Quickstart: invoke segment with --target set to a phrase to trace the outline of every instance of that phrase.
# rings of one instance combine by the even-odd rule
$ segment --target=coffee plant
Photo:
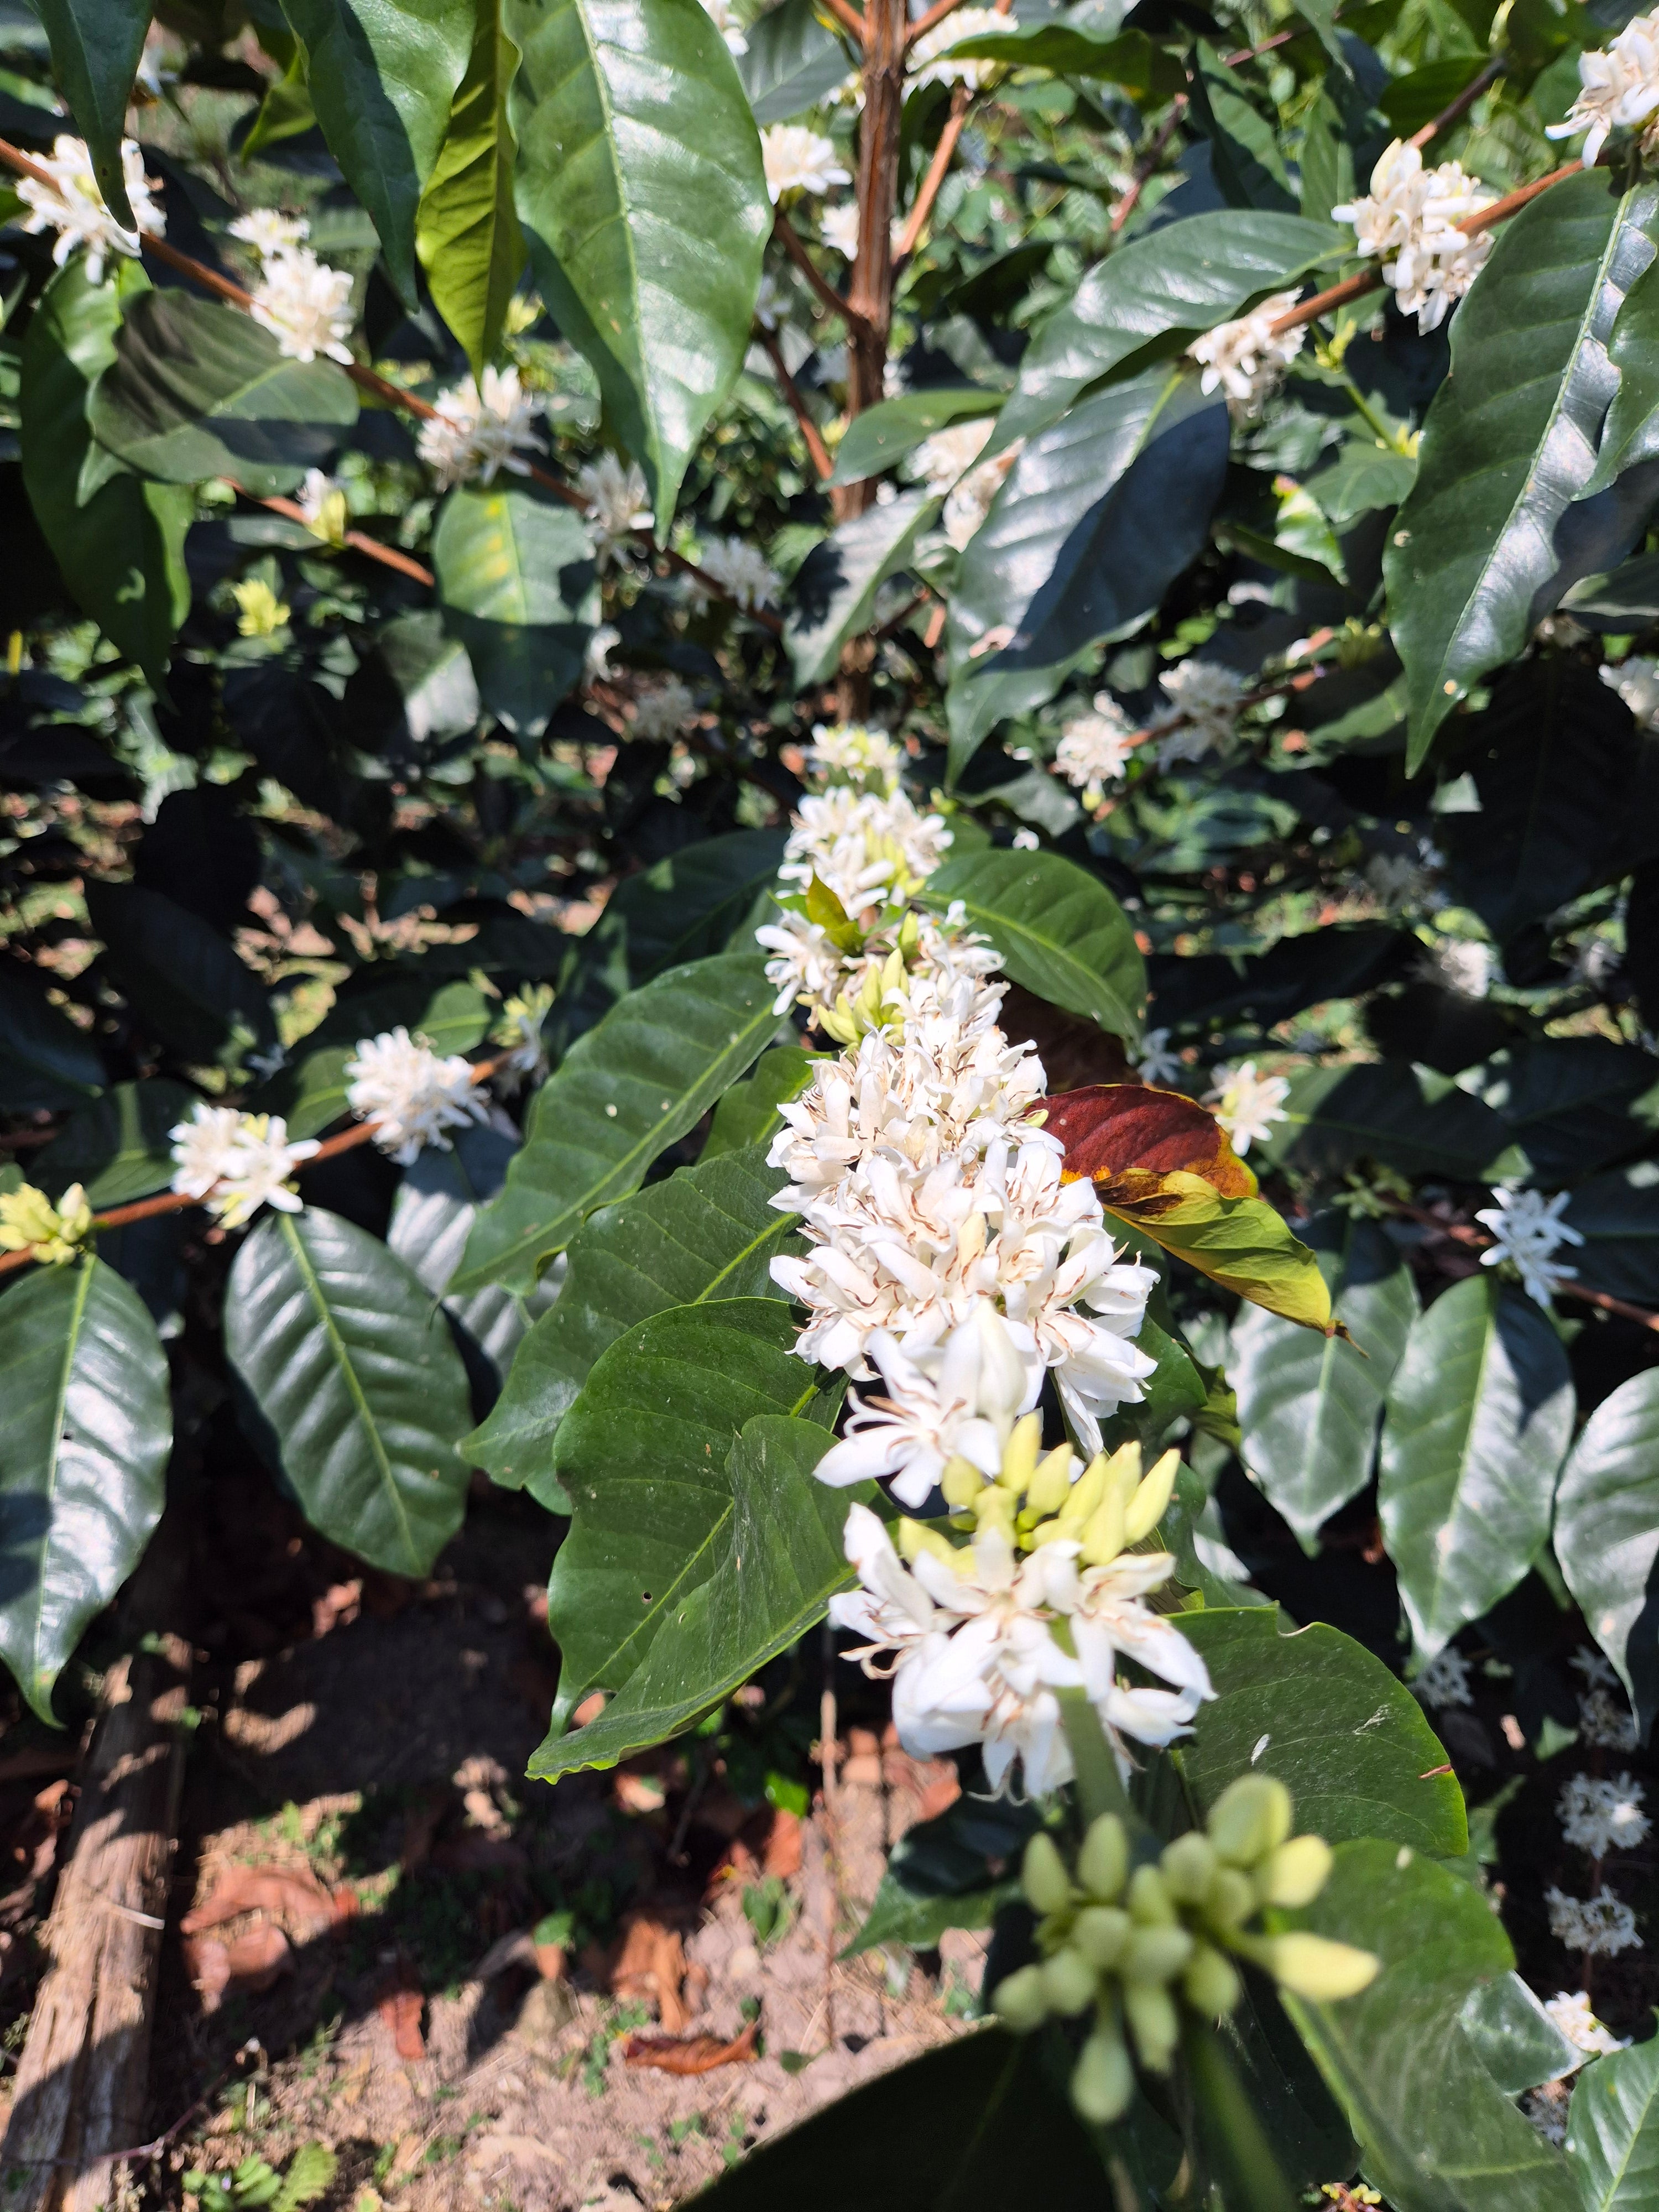
[[[1639,1765],[1659,1693],[1659,24],[1613,0],[43,0],[6,11],[0,68],[5,515],[0,1233],[0,1655],[40,1719],[161,1519],[173,1446],[223,1409],[317,1531],[380,1571],[428,1575],[482,1471],[560,1522],[548,1610],[562,1673],[534,1778],[608,1766],[691,1729],[805,1638],[886,1680],[903,1747],[957,1760],[965,1794],[896,1850],[859,1945],[931,1948],[948,1928],[992,1929],[985,2024],[760,2150],[711,2192],[722,2208],[833,2187],[836,2202],[1243,2209],[1386,2203],[1400,2212],[1635,2212],[1659,2203],[1659,2042],[1622,2042],[1595,2016],[1591,1968],[1644,1942],[1620,1857],[1647,1837]],[[1513,1749],[1560,1759],[1577,1893],[1499,1857],[1460,1712],[1496,1680]],[[1545,2003],[1519,1976],[1504,1918],[1534,1916],[1583,1978]]]

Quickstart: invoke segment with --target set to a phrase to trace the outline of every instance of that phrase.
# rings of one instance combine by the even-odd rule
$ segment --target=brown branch
[[[849,0],[825,0],[830,10],[861,47],[866,44],[867,27],[866,19],[862,13],[848,3]]]
[[[1182,93],[1175,98],[1170,112],[1150,149],[1139,164],[1123,198],[1112,211],[1109,228],[1114,237],[1120,231],[1133,210],[1146,185],[1155,173],[1188,101],[1188,96]]]
[[[1305,35],[1316,35],[1309,26],[1302,24],[1274,33],[1256,46],[1238,50],[1219,58],[1224,67],[1237,67]]]
[[[866,322],[846,298],[836,290],[810,258],[805,246],[780,207],[775,214],[774,234],[799,272],[805,277],[820,302],[828,312],[842,319],[852,331],[862,331]]]
[[[1491,1249],[1498,1241],[1471,1224],[1449,1221],[1427,1209],[1395,1200],[1390,1204],[1391,1212],[1434,1231],[1449,1239],[1472,1249]],[[1659,1333],[1659,1314],[1611,1295],[1571,1281],[1562,1280],[1553,1285],[1553,1295],[1570,1297],[1631,1320],[1655,1333]]]
[[[965,124],[970,95],[966,85],[957,85],[953,93],[951,111],[894,252],[895,268],[907,259],[914,251],[939,192]]]
[[[359,531],[349,530],[343,533],[342,543],[429,587],[435,584],[434,574],[413,558]],[[280,496],[262,497],[252,493],[234,479],[227,479],[240,495],[288,519],[309,526],[304,509],[292,500]],[[319,546],[329,541],[319,539]]]
[[[757,322],[753,334],[768,356],[785,398],[795,416],[813,465],[821,481],[826,481],[834,474],[834,465],[817,426],[806,408],[805,399],[788,369],[781,348],[772,332]]]
[[[1421,149],[1458,119],[1495,81],[1505,73],[1506,64],[1501,56],[1490,61],[1452,101],[1406,142],[1409,146]]]

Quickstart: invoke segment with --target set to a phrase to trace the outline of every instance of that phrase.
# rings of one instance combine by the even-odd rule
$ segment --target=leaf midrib
[[[97,1260],[90,1252],[76,1265],[77,1285],[64,1343],[58,1389],[54,1401],[52,1432],[49,1443],[46,1492],[47,1510],[37,1552],[36,1599],[32,1637],[31,1688],[39,1685],[42,1671],[41,1649],[45,1620],[46,1572],[63,1449],[68,1401]]]
[[[614,190],[614,210],[608,222],[620,226],[627,276],[635,368],[642,367],[642,348],[639,341],[643,325],[642,292],[635,241],[631,205],[625,192],[623,173],[617,149],[614,106],[610,85],[599,62],[599,43],[589,25],[585,0],[567,0],[577,21],[604,121],[603,139]],[[646,422],[649,450],[647,458],[653,479],[653,495],[660,491],[660,433],[649,385],[634,374],[629,380]]]

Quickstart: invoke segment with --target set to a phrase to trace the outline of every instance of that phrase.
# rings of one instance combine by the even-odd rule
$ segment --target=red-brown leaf
[[[734,2040],[724,2043],[712,2034],[702,2033],[681,2039],[665,2036],[632,2035],[623,2048],[625,2064],[652,2067],[679,2075],[700,2075],[732,2063],[752,2063],[759,2022],[752,2021]]]
[[[1040,1102],[1046,1109],[1045,1128],[1065,1145],[1065,1173],[1095,1182],[1108,1206],[1109,1187],[1121,1178],[1133,1178],[1125,1188],[1139,1199],[1150,1194],[1147,1180],[1181,1171],[1199,1176],[1225,1198],[1254,1196],[1257,1187],[1253,1173],[1234,1152],[1228,1137],[1212,1115],[1183,1095],[1138,1085],[1091,1085]]]
[[[376,2010],[392,2036],[396,2054],[401,2060],[421,2059],[427,2054],[422,2029],[422,1993],[416,1988],[399,1986],[387,1991],[378,2000]]]
[[[288,1917],[309,1928],[327,1925],[336,1916],[335,1902],[328,1892],[307,1872],[270,1867],[231,1867],[220,1876],[208,1899],[181,1920],[181,1932],[188,1936],[221,1924],[255,1909]]]

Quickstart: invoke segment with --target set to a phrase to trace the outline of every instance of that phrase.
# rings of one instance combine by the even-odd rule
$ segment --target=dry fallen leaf
[[[759,2021],[751,2021],[734,2040],[724,2043],[712,2034],[702,2033],[681,2039],[666,2036],[630,2035],[623,2048],[623,2058],[626,2064],[652,2067],[678,2075],[700,2075],[732,2063],[753,2062]]]
[[[383,1993],[377,2003],[376,2010],[392,2034],[397,2056],[406,2060],[424,2058],[426,2047],[421,2025],[424,1997],[418,1988],[399,1986]]]
[[[610,1974],[611,1992],[622,2002],[654,2002],[662,2027],[671,2035],[678,2034],[688,2018],[680,1998],[686,1967],[680,1931],[641,1911],[627,1915],[623,1924],[622,1944]]]
[[[336,1917],[336,1903],[328,1891],[307,1871],[270,1867],[234,1866],[221,1875],[209,1897],[180,1921],[181,1931],[185,1936],[217,1926],[249,1911],[258,1910],[290,1917],[307,1934],[329,1924]]]
[[[228,1945],[214,1937],[185,1937],[183,1948],[187,1974],[209,2013],[215,2011],[228,1990],[255,1995],[267,1989],[293,1965],[288,1937],[274,1922],[260,1923]]]
[[[320,1638],[336,1627],[349,1626],[358,1619],[362,1606],[363,1586],[362,1577],[331,1585],[320,1596],[313,1598],[312,1603],[313,1638]]]

